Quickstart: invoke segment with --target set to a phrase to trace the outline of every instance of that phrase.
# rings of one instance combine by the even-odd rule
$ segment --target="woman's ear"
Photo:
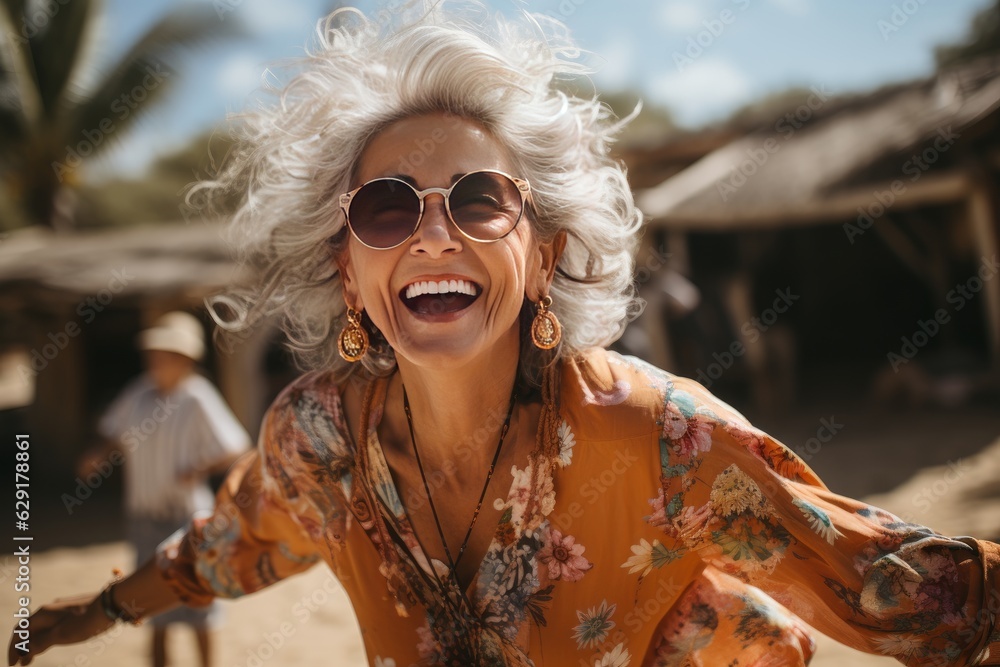
[[[531,300],[536,302],[548,293],[558,264],[566,244],[567,236],[565,230],[559,230],[550,242],[539,243],[538,252],[539,261],[535,280],[534,290],[536,294],[532,295],[529,291],[528,295]]]
[[[347,306],[359,312],[363,310],[364,306],[356,285],[358,285],[353,263],[351,259],[349,250],[345,247],[342,252],[338,253],[335,257],[335,262],[337,265],[341,278],[343,297]]]

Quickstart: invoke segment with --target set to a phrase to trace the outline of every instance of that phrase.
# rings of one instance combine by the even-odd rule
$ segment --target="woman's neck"
[[[412,417],[413,434],[422,458],[439,462],[454,455],[458,447],[469,448],[473,463],[484,457],[491,457],[510,406],[510,401],[517,374],[517,348],[504,355],[498,351],[457,367],[443,368],[418,367],[400,359],[399,372],[390,384],[386,410],[397,414],[397,421],[402,417],[402,436],[409,440],[409,430],[402,412],[404,386]]]

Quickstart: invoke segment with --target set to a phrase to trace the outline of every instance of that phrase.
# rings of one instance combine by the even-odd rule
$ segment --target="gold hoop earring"
[[[361,324],[361,313],[348,306],[347,311],[347,318],[348,322],[338,336],[338,352],[343,359],[349,362],[357,362],[365,355],[369,347],[369,339],[367,333]]]
[[[556,316],[548,310],[552,302],[551,296],[546,295],[537,303],[538,311],[531,324],[531,340],[536,347],[543,350],[549,350],[557,346],[561,339],[561,326]]]

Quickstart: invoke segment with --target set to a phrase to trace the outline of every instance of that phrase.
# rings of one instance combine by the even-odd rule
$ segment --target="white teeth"
[[[456,293],[477,296],[477,289],[474,283],[464,280],[443,280],[441,281],[422,281],[410,284],[405,290],[405,298],[409,299],[418,296],[426,294],[439,294]]]

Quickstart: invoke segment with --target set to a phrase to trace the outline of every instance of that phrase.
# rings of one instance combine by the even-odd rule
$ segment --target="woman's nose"
[[[461,234],[450,221],[446,210],[444,197],[435,193],[427,196],[424,201],[424,210],[418,227],[411,241],[410,248],[411,253],[416,254],[425,253],[432,257],[438,257],[449,252],[456,252],[462,250],[462,241]]]

